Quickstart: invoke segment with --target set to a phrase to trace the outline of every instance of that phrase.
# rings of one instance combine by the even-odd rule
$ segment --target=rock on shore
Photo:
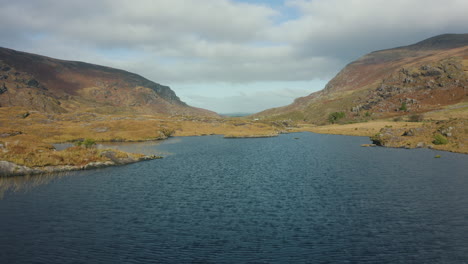
[[[18,176],[25,175],[41,174],[50,173],[94,169],[107,167],[112,166],[124,165],[134,163],[141,161],[151,160],[156,159],[160,159],[163,157],[152,155],[139,157],[139,158],[130,157],[130,156],[123,158],[118,158],[115,152],[111,151],[106,151],[106,157],[109,157],[110,161],[98,162],[91,162],[87,164],[83,165],[69,165],[49,166],[33,168],[16,164],[12,162],[6,161],[0,161],[0,177]]]

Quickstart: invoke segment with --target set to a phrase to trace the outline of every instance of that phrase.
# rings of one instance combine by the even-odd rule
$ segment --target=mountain
[[[404,115],[411,113],[418,114],[439,109],[443,107],[467,101],[468,89],[468,34],[446,34],[427,39],[412,45],[373,52],[364,56],[349,64],[330,81],[323,90],[311,94],[297,99],[291,105],[266,110],[254,115],[255,117],[279,119],[290,119],[318,124],[324,124],[328,122],[331,114],[343,112],[343,121],[363,121],[366,117],[381,118]]]
[[[155,83],[136,74],[117,69],[81,62],[60,60],[0,47],[0,107],[19,106],[38,111],[50,113],[62,113],[78,111],[92,111],[107,114],[124,113],[156,114],[202,116],[218,116],[214,112],[189,106],[180,100],[174,92],[169,87]]]

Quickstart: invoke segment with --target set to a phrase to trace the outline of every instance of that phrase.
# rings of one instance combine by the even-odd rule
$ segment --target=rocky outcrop
[[[448,105],[452,105],[465,101],[468,95],[468,34],[448,34],[434,37],[409,46],[373,52],[364,56],[349,64],[336,75],[322,90],[300,98],[296,99],[292,105],[266,110],[253,116],[257,118],[291,119],[319,124],[326,124],[329,114],[335,112],[344,112],[346,116],[344,122],[353,122],[366,121],[369,117],[376,118],[384,118],[405,115],[409,113],[422,113],[436,110]]]
[[[8,89],[5,84],[4,82],[0,87],[0,95],[7,92],[8,90]]]
[[[400,111],[411,112],[423,112],[434,109],[443,105],[455,104],[465,99],[467,94],[465,90],[468,89],[468,81],[466,73],[464,72],[462,62],[460,58],[450,58],[434,63],[414,67],[402,68],[387,78],[385,78],[377,88],[368,92],[367,98],[362,101],[362,108],[376,112],[396,112]],[[407,109],[401,109],[403,103]]]
[[[29,168],[29,167],[18,165],[14,163],[6,161],[0,161],[0,177],[13,176],[24,175],[33,174],[37,174],[42,172],[41,170]]]
[[[22,131],[9,131],[7,132],[0,132],[0,138],[4,138],[18,135],[22,134]]]
[[[468,144],[468,140],[466,137],[466,133],[465,122],[460,120],[447,120],[445,121],[440,121],[432,123],[427,123],[420,127],[414,128],[394,128],[390,126],[382,128],[377,134],[371,137],[372,143],[380,146],[402,148],[435,148],[465,153],[464,150]],[[434,140],[438,135],[442,135],[448,139],[446,144],[452,145],[447,147],[439,146],[434,146]]]

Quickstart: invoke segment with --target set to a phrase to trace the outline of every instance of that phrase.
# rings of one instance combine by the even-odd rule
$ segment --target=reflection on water
[[[96,145],[98,149],[114,149],[126,152],[135,153],[140,153],[146,155],[151,155],[164,156],[172,154],[158,150],[155,148],[163,142],[161,141],[148,141],[146,142],[108,142]]]
[[[70,174],[70,172],[62,172],[58,173],[54,173],[38,175],[32,175],[9,177],[0,177],[0,199],[3,199],[6,192],[26,192],[38,186],[50,183],[52,180],[57,179]],[[139,153],[147,155],[168,156],[174,154],[166,151],[158,150],[156,147],[163,144],[173,144],[182,142],[182,138],[170,138],[170,139],[159,141],[133,142],[110,142],[96,145],[98,149],[115,149],[132,153]],[[73,146],[73,143],[58,143],[53,146],[59,151]]]
[[[25,192],[29,191],[34,188],[41,185],[50,183],[52,180],[57,179],[70,174],[70,172],[63,172],[61,173],[46,174],[36,175],[32,175],[9,177],[0,177],[0,201],[4,196],[7,192]]]
[[[179,137],[174,138],[170,138],[165,140],[156,141],[134,142],[108,142],[97,144],[97,149],[115,149],[127,152],[134,153],[140,153],[146,155],[152,155],[163,156],[172,155],[173,153],[158,150],[154,147],[164,144],[171,144],[180,143],[183,139]],[[73,146],[73,143],[56,143],[58,144],[53,144],[56,150],[60,151]]]
[[[153,145],[155,149],[176,153],[163,159],[137,163],[126,166],[76,172],[59,179],[52,177],[30,177],[28,184],[17,184],[17,177],[3,183],[13,190],[26,190],[43,183],[47,183],[26,192],[7,192],[0,202],[0,263],[226,263],[467,263],[468,203],[468,155],[421,149],[361,148],[361,144],[370,143],[368,138],[301,133],[261,139],[226,140],[221,136],[176,138]],[[136,146],[150,142],[131,144],[116,144],[120,146]],[[442,157],[434,160],[439,153]]]
[[[70,143],[54,143],[56,144],[52,144],[57,151],[60,151],[68,148],[74,146],[74,144]]]

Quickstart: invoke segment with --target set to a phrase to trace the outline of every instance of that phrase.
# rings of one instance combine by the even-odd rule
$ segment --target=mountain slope
[[[413,113],[422,113],[438,109],[445,106],[467,101],[468,85],[468,34],[447,34],[430,38],[412,45],[391,49],[372,52],[349,64],[332,79],[323,90],[311,94],[297,99],[290,105],[283,107],[266,110],[255,115],[256,117],[299,120],[319,124],[325,124],[330,114],[336,112],[344,112],[346,117],[343,121],[360,121],[369,116],[376,118],[382,118]]]
[[[60,60],[4,48],[0,48],[0,106],[20,106],[39,111],[53,113],[87,110],[109,114],[125,112],[132,113],[207,116],[217,116],[214,112],[189,106],[180,100],[170,88],[150,81],[138,75],[121,70],[82,62]]]

